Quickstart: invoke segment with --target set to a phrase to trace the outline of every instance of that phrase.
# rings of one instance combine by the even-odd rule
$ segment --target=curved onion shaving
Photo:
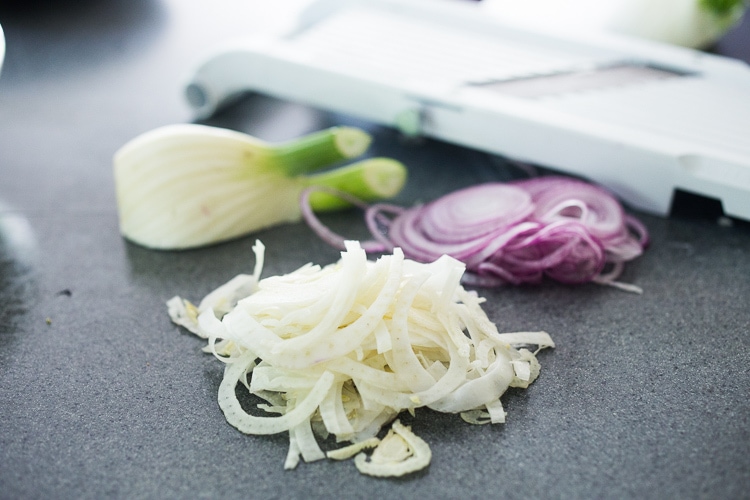
[[[366,221],[374,240],[362,244],[368,252],[389,251],[396,247],[402,248],[406,256],[421,262],[430,262],[444,255],[449,255],[465,263],[468,272],[464,277],[464,284],[491,286],[506,284],[538,283],[545,276],[564,283],[575,284],[592,281],[615,286],[638,293],[640,288],[616,282],[624,267],[624,263],[640,256],[648,242],[648,232],[643,224],[624,212],[620,204],[610,193],[599,187],[573,179],[551,176],[507,183],[487,183],[456,191],[424,205],[407,208],[382,203],[364,207]],[[313,230],[325,241],[341,249],[344,238],[326,229],[308,207],[308,198],[314,187],[300,197],[303,216]]]
[[[441,412],[464,413],[467,421],[500,423],[506,418],[499,399],[509,387],[527,387],[540,374],[536,356],[521,345],[555,346],[546,332],[499,333],[480,306],[483,299],[459,285],[465,265],[446,255],[429,264],[407,260],[399,248],[370,262],[359,243],[349,241],[338,263],[323,267],[309,264],[289,274],[258,280],[265,247],[255,244],[256,268],[253,275],[241,275],[207,296],[198,307],[176,296],[167,303],[172,321],[209,340],[206,349],[227,365],[217,398],[228,422],[242,432],[252,434],[290,433],[290,447],[284,467],[293,469],[301,459],[311,461],[325,457],[315,437],[335,436],[337,441],[354,443],[326,454],[333,459],[346,459],[374,446],[371,457],[359,453],[354,463],[364,474],[398,476],[426,467],[430,460],[429,446],[394,419],[405,410],[416,416],[416,408],[427,407]],[[238,383],[266,402],[255,409],[243,407],[235,393]],[[380,442],[375,436],[392,421],[391,432]]]

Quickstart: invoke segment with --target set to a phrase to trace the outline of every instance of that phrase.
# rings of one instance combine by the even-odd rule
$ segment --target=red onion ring
[[[435,202],[428,204],[421,210],[420,225],[425,236],[431,240],[449,243],[461,243],[475,240],[483,236],[501,231],[527,218],[534,209],[531,197],[526,191],[507,184],[488,183],[447,194]]]
[[[368,210],[368,204],[347,193],[322,186],[305,189],[300,196],[300,205],[302,216],[314,232],[325,242],[331,246],[342,250],[346,250],[345,243],[347,239],[331,230],[320,221],[315,215],[310,204],[310,196],[314,191],[325,192],[331,195],[336,196],[349,203],[363,210]],[[390,250],[382,242],[375,240],[360,243],[361,248],[368,253],[378,253]]]
[[[552,176],[505,183],[486,183],[456,191],[426,204],[408,208],[382,203],[369,206],[345,193],[339,193],[326,188],[311,188],[304,192],[301,199],[302,215],[317,235],[334,247],[343,249],[345,238],[330,231],[315,216],[309,206],[309,191],[322,189],[343,199],[364,210],[367,226],[374,239],[361,245],[369,252],[391,251],[399,246],[407,257],[422,262],[431,262],[445,254],[466,263],[465,283],[480,286],[493,286],[504,284],[540,283],[545,277],[564,283],[577,284],[591,281],[613,284],[624,268],[623,263],[641,255],[649,240],[647,228],[634,217],[626,214],[617,199],[605,189],[574,179]]]

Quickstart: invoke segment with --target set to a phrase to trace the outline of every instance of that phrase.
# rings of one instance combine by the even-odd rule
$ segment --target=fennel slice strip
[[[219,405],[229,423],[243,433],[263,435],[285,432],[311,417],[331,387],[334,381],[334,375],[326,371],[318,380],[313,389],[288,412],[278,417],[259,417],[248,414],[241,406],[234,391],[238,381],[244,375],[246,367],[251,357],[253,362],[256,356],[250,352],[250,356],[243,355],[234,362],[226,366],[224,377],[219,388]]]

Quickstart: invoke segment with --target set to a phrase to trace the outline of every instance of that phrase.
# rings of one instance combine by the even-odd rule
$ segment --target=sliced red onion
[[[534,209],[530,195],[525,191],[507,184],[495,183],[487,183],[451,193],[425,206],[420,212],[420,225],[425,236],[431,240],[449,243],[461,243],[475,240],[486,235],[503,230],[527,218]]]
[[[533,216],[537,220],[544,222],[551,222],[559,220],[577,220],[587,228],[591,234],[603,239],[616,238],[625,230],[624,223],[625,214],[619,202],[608,192],[600,187],[577,180],[559,177],[541,177],[524,181],[516,181],[514,185],[527,191],[530,195],[535,206]]]
[[[345,238],[332,231],[319,220],[315,215],[310,204],[310,197],[312,193],[316,191],[325,192],[331,195],[336,196],[349,203],[365,211],[368,207],[366,203],[353,196],[346,192],[338,191],[328,187],[318,186],[319,187],[309,188],[303,191],[300,196],[300,206],[302,215],[307,223],[320,238],[331,246],[342,250],[346,250],[345,241],[351,238]],[[359,244],[368,253],[379,253],[389,250],[384,244],[377,240],[370,240]]]
[[[565,283],[575,284],[589,282],[614,283],[622,271],[623,263],[639,256],[649,241],[647,228],[639,221],[626,213],[615,197],[603,188],[577,180],[561,177],[540,177],[506,184],[487,183],[456,191],[424,205],[407,208],[386,204],[367,206],[342,193],[341,197],[365,210],[367,225],[374,239],[362,245],[369,252],[389,251],[399,246],[407,257],[422,262],[431,262],[445,254],[466,263],[465,283],[480,286],[507,284],[539,283],[546,277]],[[316,219],[306,202],[308,194],[303,194],[302,213],[312,229],[331,245],[343,249],[344,238],[331,232]]]

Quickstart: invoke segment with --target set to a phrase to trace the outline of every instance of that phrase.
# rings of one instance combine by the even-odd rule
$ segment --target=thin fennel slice
[[[328,458],[336,460],[345,460],[353,457],[365,450],[375,448],[380,442],[379,438],[374,437],[363,441],[353,443],[347,446],[333,450],[328,451],[326,455]]]
[[[399,477],[426,468],[430,462],[432,454],[428,444],[412,432],[410,428],[401,424],[399,420],[395,420],[392,425],[391,429],[384,439],[376,446],[369,460],[366,454],[360,453],[354,458],[357,469],[364,474],[381,477]]]
[[[397,420],[399,413],[410,412],[416,426],[424,411],[437,411],[461,414],[465,421],[478,424],[504,422],[506,415],[499,399],[509,387],[527,388],[540,374],[536,353],[526,347],[555,347],[546,332],[522,332],[501,334],[480,306],[485,300],[460,285],[464,264],[446,255],[429,264],[406,260],[399,249],[370,262],[358,242],[348,241],[339,261],[324,267],[308,265],[286,275],[260,279],[261,268],[257,264],[253,275],[242,275],[208,295],[198,306],[176,296],[167,303],[173,321],[209,341],[207,349],[226,365],[219,389],[219,406],[230,424],[246,434],[269,434],[289,432],[290,444],[284,467],[293,469],[300,462],[329,458],[339,460],[355,456],[355,465],[362,473],[377,476],[400,476],[428,467],[431,457],[430,446]],[[243,407],[237,396],[238,385],[264,401],[255,408]],[[334,436],[336,441],[354,443],[324,453],[316,439]],[[256,264],[264,260],[264,246],[255,244]],[[376,436],[390,424],[390,432],[380,441]],[[371,455],[362,451],[375,447]]]

